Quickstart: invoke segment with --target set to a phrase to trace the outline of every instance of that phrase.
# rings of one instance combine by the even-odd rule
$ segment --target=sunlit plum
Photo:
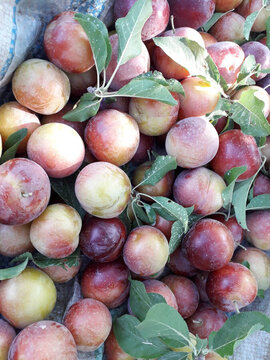
[[[82,222],[79,213],[71,206],[64,204],[53,204],[48,206],[42,214],[32,222],[30,230],[30,238],[33,245],[41,254],[51,258],[63,258],[73,254],[79,243],[79,234],[81,230]]]
[[[48,115],[56,113],[62,109],[66,104],[70,95],[70,85],[69,80],[65,73],[58,68],[54,64],[42,59],[30,59],[22,63],[16,70],[13,76],[12,83],[12,91],[17,101],[22,105],[40,114]]]
[[[42,125],[52,123],[60,123],[71,126],[83,139],[84,134],[85,122],[77,122],[65,120],[63,117],[66,113],[72,110],[74,105],[70,104],[67,104],[62,110],[55,114],[50,115],[46,115],[41,118],[41,123]]]
[[[252,54],[255,58],[256,62],[260,64],[262,69],[268,69],[270,66],[270,51],[267,46],[264,45],[257,41],[251,41],[242,45],[242,48],[244,52],[246,57]],[[268,74],[261,73],[257,76],[253,76],[252,78],[257,81],[263,78]]]
[[[253,212],[247,212],[247,224],[248,230],[245,231],[245,236],[248,241],[253,245],[258,248],[262,250],[270,250],[270,210],[261,210]]]
[[[172,126],[176,123],[180,104],[179,101],[179,95],[176,93],[171,93],[177,104],[173,106],[155,100],[138,98],[132,98],[129,105],[129,113],[137,122],[141,133],[147,135],[152,136],[156,136],[161,135],[167,133]]]
[[[229,170],[234,167],[246,166],[247,170],[243,174],[238,177],[237,181],[245,180],[254,175],[258,170],[260,166],[261,160],[260,154],[255,140],[253,136],[245,134],[240,130],[235,129],[227,131],[219,136],[219,148],[217,153],[213,160],[212,159],[211,165],[214,171],[223,177],[225,173]]]
[[[62,69],[68,72],[81,73],[87,71],[94,65],[94,61],[91,47],[87,35],[80,24],[74,19],[75,11],[66,11],[56,15],[47,26],[44,35],[44,48],[49,60]]]
[[[212,331],[217,331],[223,326],[227,319],[226,313],[221,310],[215,308],[209,304],[201,303],[193,315],[186,320],[189,330],[189,331],[195,335],[197,335],[202,339],[208,338]]]
[[[125,85],[131,80],[135,77],[150,70],[150,58],[146,46],[142,43],[141,53],[137,56],[135,58],[131,59],[124,64],[120,66],[115,75],[110,85],[113,90],[118,90]],[[115,69],[117,64],[118,52],[118,34],[114,34],[110,36],[110,40],[112,47],[112,57],[110,62],[106,71],[107,77],[109,80],[112,75]]]
[[[170,10],[169,5],[167,0],[152,0],[152,13],[150,17],[146,22],[142,30],[142,40],[144,41],[152,38],[156,36],[165,30],[169,21]],[[114,4],[114,14],[115,20],[122,17],[125,17],[129,11],[136,1],[137,0],[126,0],[124,1],[120,0],[116,0]]]
[[[139,129],[135,120],[127,114],[113,109],[110,109],[101,111],[89,121],[85,129],[85,141],[92,154],[100,161],[106,161],[118,166],[123,165],[130,161],[136,152],[139,144]]]
[[[70,331],[73,336],[79,351],[86,352],[93,351],[99,347],[107,339],[112,327],[112,320],[110,312],[104,304],[99,301],[92,299],[82,299],[73,304],[65,315],[63,323]]]
[[[195,169],[182,171],[177,177],[173,186],[173,192],[175,201],[185,207],[194,206],[194,212],[201,215],[209,215],[219,210],[223,204],[222,191],[225,189],[226,185],[223,179],[219,175],[208,169],[203,167]]]
[[[141,185],[137,187],[137,191],[141,193],[146,194],[152,197],[155,196],[160,196],[169,197],[171,193],[172,189],[172,185],[174,180],[174,173],[175,172],[171,171],[164,175],[162,179],[154,185]],[[134,186],[138,185],[143,181],[146,171],[150,169],[152,165],[151,161],[150,163],[149,161],[138,166],[134,172],[133,175],[132,181]],[[151,202],[149,198],[146,196],[143,198],[147,201]]]
[[[184,79],[181,83],[184,89],[185,95],[180,95],[180,108],[179,112],[178,119],[182,119],[190,117],[202,116],[212,112],[216,108],[220,95],[219,89],[209,82],[198,77],[189,77],[191,78]]]
[[[246,249],[241,249],[235,253],[234,258],[233,256],[233,261],[241,264],[244,262],[248,262],[249,268],[255,277],[258,285],[258,289],[268,290],[270,283],[270,259],[267,254],[260,250],[255,248],[250,247]]]
[[[123,257],[126,264],[130,270],[139,275],[146,276],[154,275],[162,269],[165,265],[168,259],[169,253],[169,249],[168,242],[164,234],[159,230],[151,226],[146,225],[135,228],[129,235],[123,249]]]
[[[178,64],[167,55],[163,51],[160,47],[156,47],[153,54],[154,63],[157,70],[162,72],[166,78],[174,78],[180,80],[184,79],[190,75],[189,71],[185,68]],[[185,37],[189,39],[198,43],[202,47],[204,47],[204,42],[199,32],[195,30],[190,27],[181,27],[174,30],[170,30],[163,33],[162,36],[166,37],[171,36]]]
[[[167,134],[165,146],[168,155],[175,156],[179,166],[185,168],[196,168],[205,165],[214,158],[218,150],[219,144],[219,136],[213,125],[207,120],[202,117],[190,117],[176,123]]]
[[[131,161],[136,164],[139,164],[143,162],[147,159],[148,153],[150,153],[151,150],[154,145],[154,139],[152,136],[148,136],[141,133],[140,134],[140,139],[138,147],[136,152]]]
[[[104,346],[105,344],[104,352],[105,350],[106,359],[109,360],[135,360],[135,358],[134,358],[123,351],[119,345],[113,331],[113,329],[110,334],[106,340]]]
[[[30,240],[30,228],[31,224],[29,222],[28,224],[20,225],[15,226],[9,225],[0,224],[0,254],[5,256],[14,257],[19,255],[25,252],[32,252],[34,248],[33,247]]]
[[[270,5],[269,4],[265,7],[263,9],[263,0],[243,0],[236,10],[239,14],[246,18],[250,15],[256,11],[259,11],[259,14],[258,14],[254,23],[252,27],[252,31],[256,32],[260,32],[265,31],[266,27],[265,26],[266,21],[269,16]]]
[[[172,275],[168,275],[161,280],[171,289],[175,296],[178,306],[178,311],[183,318],[187,318],[191,316],[196,310],[198,306],[199,300],[199,294],[197,289],[194,283],[189,279],[182,276]]]
[[[0,284],[0,312],[15,328],[23,328],[34,322],[45,319],[50,314],[54,307],[56,300],[56,289],[53,282],[48,275],[41,271],[33,268],[27,268],[19,275],[11,279],[2,281]]]
[[[201,31],[199,32],[204,41],[204,44],[206,48],[211,45],[217,42],[217,40],[210,34],[206,32]]]
[[[215,8],[215,0],[206,0],[202,1],[192,0],[168,0],[170,5],[171,13],[174,17],[174,23],[176,27],[184,26],[188,26],[195,29],[199,28],[211,18],[214,12]]]
[[[153,226],[161,231],[166,237],[169,242],[171,235],[171,229],[174,222],[166,219],[161,216],[158,214],[156,214],[156,221],[154,225]]]
[[[218,69],[220,73],[228,85],[230,87],[237,79],[240,69],[245,58],[245,55],[243,51],[240,46],[233,42],[229,41],[221,41],[223,42],[218,42],[207,47],[208,53],[212,58]]]
[[[82,139],[74,129],[67,125],[59,123],[50,123],[41,126],[33,132],[29,139],[27,146],[27,153],[29,158],[39,164],[47,173],[50,177],[60,178],[68,176],[74,173],[81,165],[83,161],[85,153],[85,147]]]
[[[232,258],[234,251],[234,242],[232,234],[226,226],[220,222],[212,219],[201,219],[191,228],[184,238],[183,247],[184,253],[193,266],[204,271],[213,271],[221,268],[227,264]]]
[[[16,336],[16,333],[13,327],[5,321],[1,319],[0,320],[0,360],[7,360],[8,358],[8,352],[10,347],[13,340]]]
[[[226,12],[230,10],[234,9],[238,6],[240,5],[243,0],[215,0],[216,6],[215,12]]]
[[[3,145],[4,147],[5,142],[10,135],[19,130],[23,128],[27,128],[27,134],[20,144],[17,151],[18,154],[22,154],[26,152],[27,142],[30,136],[36,128],[40,126],[40,123],[38,117],[25,107],[14,101],[8,102],[0,106],[0,132],[2,139]]]
[[[0,197],[0,223],[8,225],[21,225],[29,223],[40,215],[44,211],[48,204],[50,197],[51,190],[49,178],[43,169],[37,163],[25,158],[18,158],[9,160],[0,166],[0,186],[1,190]]]
[[[121,214],[127,205],[130,197],[131,189],[131,184],[129,179],[125,172],[115,165],[105,162],[95,162],[88,165],[81,170],[77,177],[75,185],[75,190],[76,196],[81,205],[89,214],[102,218],[111,218],[116,217]]]
[[[230,262],[222,268],[218,270],[209,273],[208,279],[206,285],[206,291],[210,301],[213,305],[219,309],[227,312],[234,311],[248,305],[253,302],[257,295],[257,291],[258,289],[256,279],[250,270],[244,266],[240,264]]]
[[[164,282],[154,279],[150,279],[143,281],[147,294],[148,293],[156,293],[162,295],[165,299],[167,304],[178,310],[178,307],[177,302],[175,296],[171,290]]]
[[[224,224],[231,232],[233,236],[235,249],[243,240],[244,236],[244,232],[243,228],[239,225],[235,217],[233,216],[226,220],[226,217],[220,214],[214,214],[216,215],[212,215],[211,218],[216,220]]]
[[[168,263],[168,266],[174,274],[179,275],[190,277],[195,275],[199,272],[198,271],[190,262],[184,254],[182,246],[181,245],[170,255],[170,259]]]
[[[80,264],[69,267],[68,265],[64,265],[64,268],[60,266],[50,266],[43,268],[42,267],[42,271],[46,273],[55,283],[65,283],[74,278],[78,273],[80,269],[81,264],[80,260],[79,263]]]
[[[11,346],[8,359],[13,360],[31,359],[40,360],[50,359],[53,360],[77,360],[77,351],[75,342],[69,330],[62,324],[52,321],[39,321],[29,326],[18,334]]]
[[[241,42],[245,41],[244,30],[245,18],[235,12],[229,12],[223,16],[212,26],[210,30],[210,34],[214,36],[219,42],[222,41],[231,41],[240,43]]]
[[[253,196],[255,197],[259,195],[268,194],[270,194],[270,178],[263,174],[264,173],[259,173],[256,178],[253,184]]]
[[[270,99],[269,95],[266,90],[258,86],[246,86],[242,88],[235,93],[232,98],[234,100],[239,100],[242,94],[250,90],[254,90],[254,96],[256,97],[264,103],[264,106],[262,110],[264,114],[265,118],[266,117],[269,115],[270,111]]]
[[[128,282],[129,273],[128,269],[122,261],[123,260],[116,260],[116,261],[105,263],[99,263],[91,262],[87,267],[83,273],[81,283],[81,287],[82,293],[84,297],[89,298],[95,299],[100,301],[104,304],[110,309],[120,306],[126,299],[128,295],[129,291],[129,280]]]
[[[69,79],[71,88],[71,96],[75,98],[77,98],[81,96],[85,93],[87,92],[87,88],[96,86],[97,77],[97,73],[94,65],[91,69],[85,72],[81,73],[66,73]]]

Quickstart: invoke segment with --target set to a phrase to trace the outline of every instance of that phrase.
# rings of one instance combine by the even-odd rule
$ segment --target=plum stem
[[[174,17],[172,14],[170,17],[170,20],[172,28],[173,34],[175,34],[175,28],[174,21]]]

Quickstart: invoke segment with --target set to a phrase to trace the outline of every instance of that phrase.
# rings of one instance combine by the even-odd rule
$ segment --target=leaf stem
[[[237,301],[235,301],[237,300],[233,301],[236,312],[238,315],[240,313]]]
[[[140,222],[139,222],[138,218],[134,209],[134,203],[136,200],[137,199],[133,199],[131,203],[132,210],[136,221],[138,226],[140,226]]]

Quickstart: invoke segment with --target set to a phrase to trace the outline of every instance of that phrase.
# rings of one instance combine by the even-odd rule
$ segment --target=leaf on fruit
[[[151,307],[152,308],[148,311],[144,321],[136,327],[140,333],[143,337],[152,338],[160,337],[168,346],[173,347],[180,347],[189,346],[191,342],[188,328],[186,323],[177,310],[167,304],[157,304]]]
[[[142,46],[141,33],[143,27],[145,23],[152,13],[152,0],[137,0],[130,10],[126,17],[120,18],[116,21],[115,26],[118,36],[118,60],[117,67],[125,63],[131,59],[137,56],[141,53]]]
[[[196,42],[183,37],[169,36],[165,37],[161,37],[153,38],[154,43],[164,51],[171,59],[184,68],[189,71],[190,75],[206,75],[206,59],[208,55],[207,51]]]
[[[244,24],[244,28],[243,33],[246,40],[249,40],[250,33],[253,25],[260,11],[260,10],[254,12],[248,16],[247,17]]]
[[[161,72],[155,70],[154,72],[150,71],[146,73],[140,75],[135,78],[140,79],[146,79],[154,81],[159,84],[164,86],[168,88],[168,90],[174,92],[184,95],[184,91],[183,87],[179,81],[175,79],[165,79]]]
[[[171,235],[169,243],[169,253],[171,254],[176,250],[180,243],[182,239],[182,235],[185,233],[184,228],[182,222],[178,220],[173,223],[171,230]]]
[[[215,80],[218,83],[220,83],[220,80],[221,76],[217,67],[210,55],[209,54],[206,58],[206,63],[208,67],[208,72],[211,78]]]
[[[258,289],[257,295],[260,299],[264,299],[265,295],[265,290],[261,289]]]
[[[176,158],[172,156],[168,155],[163,155],[157,157],[150,168],[145,172],[144,178],[142,182],[138,185],[154,185],[158,183],[168,172],[176,169],[177,165]]]
[[[153,305],[157,304],[158,303],[166,303],[166,302],[162,295],[156,294],[158,296],[151,296],[154,295],[154,294],[150,295],[150,293],[147,293],[144,285],[143,282],[135,280],[130,280],[131,285],[130,287],[130,291],[129,304],[133,314],[142,322],[145,318],[147,313]]]
[[[7,280],[15,277],[19,275],[26,267],[28,263],[28,258],[26,258],[22,263],[16,266],[8,268],[2,269],[0,269],[0,280]]]
[[[26,136],[28,131],[27,128],[23,128],[15,132],[9,136],[5,143],[5,151],[1,157],[0,160],[0,164],[2,164],[7,161],[15,157],[17,150],[21,142]]]
[[[255,94],[257,90],[250,89],[243,92],[239,100],[232,103],[231,108],[231,113],[230,117],[238,124],[240,125],[242,131],[247,134],[260,137],[270,135],[270,125],[265,117],[263,113],[264,102],[257,98]]]
[[[225,173],[224,178],[225,182],[229,185],[223,190],[222,194],[223,202],[223,207],[228,210],[230,209],[232,201],[234,188],[237,178],[247,170],[247,166],[243,166],[239,167],[236,167],[231,169]]]
[[[259,70],[261,66],[260,64],[257,64],[254,55],[250,55],[245,58],[245,59],[242,65],[239,73],[237,79],[237,86],[253,85],[255,82],[254,80],[250,78],[253,74],[256,74]]]
[[[208,32],[213,25],[221,18],[228,13],[233,11],[234,10],[230,10],[224,13],[221,13],[217,12],[213,14],[211,18],[202,26],[205,32]]]
[[[243,260],[241,264],[247,268],[250,269],[250,265],[248,261],[244,260],[244,262]]]
[[[211,334],[209,338],[209,348],[214,351],[218,353],[222,357],[232,356],[237,346],[249,335],[259,330],[270,332],[270,320],[267,316],[260,312],[253,311],[251,312],[243,312],[235,315],[229,318],[225,323],[220,330]]]
[[[138,201],[135,198],[132,203],[132,210],[134,211],[134,215],[138,218],[144,223],[151,225],[155,224],[156,218],[155,212],[154,211],[149,204],[147,204],[141,201],[136,202]]]
[[[185,233],[186,232],[188,227],[188,211],[182,206],[173,201],[172,200],[165,197],[157,196],[159,197],[152,197],[152,198],[155,202],[155,203],[151,205],[155,212],[156,212],[161,216],[167,220],[171,221],[175,221],[179,220],[183,225]]]
[[[128,354],[133,357],[138,358],[151,359],[159,357],[163,355],[169,351],[168,347],[160,340],[157,338],[149,339],[141,335],[137,328],[140,322],[136,317],[129,315],[123,315],[123,316],[115,320],[113,326],[113,330],[118,343],[123,350]]]
[[[73,109],[65,114],[63,118],[69,121],[79,122],[83,122],[87,120],[96,115],[99,109],[100,105],[101,99],[97,98],[94,94],[90,93],[86,93],[81,97],[79,101]]]
[[[63,178],[50,178],[50,182],[53,190],[64,200],[66,204],[71,206],[78,211],[78,212],[83,219],[85,212],[81,206],[75,194],[75,190],[74,189],[76,178],[78,174],[78,171],[73,174],[67,177]]]
[[[251,200],[248,204],[246,209],[249,210],[257,210],[270,209],[270,194],[262,194],[264,195],[259,195],[251,199]]]
[[[53,266],[59,266],[65,269],[66,265],[68,267],[78,266],[80,261],[80,251],[78,247],[72,254],[67,257],[58,259],[55,259],[49,258],[39,253],[35,253],[33,256],[33,261],[38,267],[43,268]]]
[[[173,106],[177,105],[177,101],[173,97],[170,92],[167,86],[162,85],[158,82],[152,79],[136,77],[130,81],[130,82],[115,93],[113,93],[113,96],[118,96],[138,98],[142,98],[156,100],[167,104]]]
[[[110,42],[107,28],[103,22],[97,18],[89,14],[76,13],[74,17],[79,23],[83,28],[89,40],[91,47],[95,64],[98,74],[100,74],[108,65],[111,59],[112,51]]]
[[[230,112],[231,106],[231,105],[230,101],[224,98],[220,98],[218,102],[214,111],[206,115],[208,120],[211,121],[217,121],[220,117],[225,116],[227,117],[229,112]]]

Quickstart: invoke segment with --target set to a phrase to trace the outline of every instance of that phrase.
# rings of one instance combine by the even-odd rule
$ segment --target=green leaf
[[[161,340],[157,339],[152,339],[150,340],[145,337],[141,335],[137,328],[140,322],[136,317],[129,315],[124,315],[114,321],[113,330],[119,345],[126,353],[136,358],[140,358],[151,359],[161,356],[168,352],[168,348]]]
[[[228,11],[224,13],[218,13],[218,12],[213,14],[213,15],[203,26],[204,31],[207,32],[208,32],[211,27],[221,18],[228,13],[234,10],[229,10],[231,11]]]
[[[228,116],[228,112],[229,113],[231,108],[231,104],[230,101],[224,98],[220,98],[216,106],[216,107],[212,113],[207,114],[207,117],[209,121],[213,121],[212,120],[216,121],[222,116]]]
[[[79,102],[74,109],[66,113],[63,117],[65,119],[69,121],[79,122],[83,122],[96,115],[99,109],[100,105],[101,99],[97,98],[94,94],[90,93],[86,93],[80,98]]]
[[[246,40],[249,40],[250,33],[253,25],[260,11],[260,10],[254,12],[248,16],[247,17],[244,24],[244,28],[243,33]]]
[[[157,157],[150,168],[145,172],[144,178],[140,185],[154,185],[160,181],[168,172],[173,170],[177,168],[177,165],[176,158],[172,156],[168,155],[163,155]]]
[[[265,290],[261,289],[258,289],[257,295],[260,299],[264,299],[265,295]]]
[[[72,254],[67,257],[58,259],[55,259],[49,258],[41,254],[37,253],[33,255],[33,261],[38,267],[43,268],[51,266],[59,266],[63,268],[68,267],[78,266],[79,265],[80,255],[80,251],[78,247]]]
[[[229,209],[231,205],[233,196],[233,192],[236,181],[240,175],[244,173],[247,169],[247,167],[245,166],[241,166],[239,167],[235,167],[231,169],[225,173],[224,178],[225,182],[229,185],[223,190],[222,194],[223,202],[223,207],[227,209]]]
[[[189,71],[190,75],[206,75],[206,59],[208,55],[207,51],[196,42],[183,37],[172,37],[168,36],[166,37],[161,37],[153,38],[154,43],[162,49],[171,59],[184,68]]]
[[[158,360],[183,360],[188,359],[188,353],[184,352],[179,352],[171,351],[158,358]]]
[[[260,64],[257,64],[255,59],[254,55],[248,55],[245,59],[242,65],[239,73],[237,79],[237,84],[238,86],[251,85],[250,82],[252,80],[252,83],[255,84],[255,82],[254,80],[250,79],[250,76],[258,71],[260,67]]]
[[[231,108],[231,112],[232,112],[230,116],[236,123],[240,125],[242,131],[248,135],[259,136],[268,136],[270,133],[270,125],[265,117],[263,113],[264,102],[260,100],[255,96],[256,90],[250,89],[243,92],[239,100],[233,102]]]
[[[149,310],[144,321],[136,326],[143,337],[152,338],[160,337],[164,342],[170,346],[177,347],[187,346],[190,345],[190,340],[189,331],[186,323],[177,310],[170,306],[166,304],[156,304]]]
[[[2,164],[7,161],[15,157],[17,150],[22,140],[26,137],[27,133],[28,130],[25,128],[23,128],[15,132],[9,136],[5,143],[5,151],[1,157],[0,160],[0,164]]]
[[[169,253],[171,254],[176,250],[180,243],[182,238],[183,233],[184,235],[184,230],[182,222],[178,220],[173,223],[171,230],[171,235],[169,243]]]
[[[95,64],[98,74],[100,74],[108,65],[111,58],[112,52],[111,46],[107,29],[103,22],[97,18],[89,14],[76,13],[74,17],[79,23],[83,28],[90,42],[94,60]]]
[[[147,313],[153,305],[157,304],[158,303],[166,303],[165,299],[160,295],[158,294],[154,294],[160,296],[155,297],[146,292],[143,282],[135,280],[131,280],[129,304],[133,313],[140,321],[144,320]]]
[[[203,351],[202,350],[207,348],[208,344],[208,340],[206,339],[202,339],[197,336],[199,335],[196,335],[196,346],[195,344],[197,351],[198,355],[199,354]]]
[[[138,98],[142,98],[156,100],[167,104],[173,106],[177,105],[177,101],[173,97],[170,92],[167,86],[166,87],[162,85],[154,80],[143,78],[135,77],[137,78],[132,79],[128,84],[124,86],[114,94],[114,96],[133,97]]]
[[[244,262],[243,260],[241,264],[247,268],[250,269],[250,265],[248,261],[244,260]]]
[[[180,220],[183,225],[184,229],[184,231],[187,231],[188,223],[188,213],[186,209],[180,205],[173,201],[165,197],[157,196],[159,197],[152,197],[156,203],[152,204],[152,208],[161,216],[167,220],[171,221],[175,221]]]
[[[142,46],[141,33],[143,27],[145,23],[152,13],[152,0],[137,0],[130,10],[126,17],[120,18],[116,21],[115,26],[118,36],[118,62],[117,66],[124,64],[131,59],[139,55],[141,51]]]
[[[151,80],[155,82],[168,88],[168,90],[174,92],[184,95],[184,91],[183,87],[179,81],[175,79],[165,79],[161,72],[160,72],[156,70],[154,71],[150,71],[146,73],[144,73],[136,77],[136,79],[146,79]]]
[[[237,346],[249,335],[259,330],[270,332],[270,319],[262,313],[253,311],[251,312],[243,312],[235,315],[229,318],[225,323],[220,330],[213,334],[209,340],[209,345],[212,350],[217,352],[221,357],[228,356],[232,356]]]
[[[22,263],[16,266],[4,269],[0,269],[0,281],[5,280],[13,278],[19,275],[26,267],[28,263],[28,258],[26,258]]]
[[[205,60],[208,67],[208,72],[211,78],[217,82],[218,83],[220,82],[220,78],[221,76],[217,67],[210,55],[208,55]]]
[[[262,194],[264,195],[259,195],[255,197],[251,200],[247,206],[247,210],[257,210],[270,209],[270,194]]]
[[[136,216],[145,223],[151,225],[155,224],[156,218],[155,212],[154,211],[149,204],[147,204],[141,201],[138,203],[137,204],[136,199],[134,199],[132,204],[132,208],[135,213]],[[147,207],[147,211],[146,209]]]
[[[266,29],[266,45],[270,50],[270,17],[268,17],[265,23]]]
[[[73,174],[67,177],[63,178],[50,178],[51,185],[53,190],[64,200],[66,204],[71,206],[78,211],[78,212],[83,219],[85,212],[80,205],[80,204],[75,194],[75,190],[74,189],[75,183],[78,173],[78,171]]]

